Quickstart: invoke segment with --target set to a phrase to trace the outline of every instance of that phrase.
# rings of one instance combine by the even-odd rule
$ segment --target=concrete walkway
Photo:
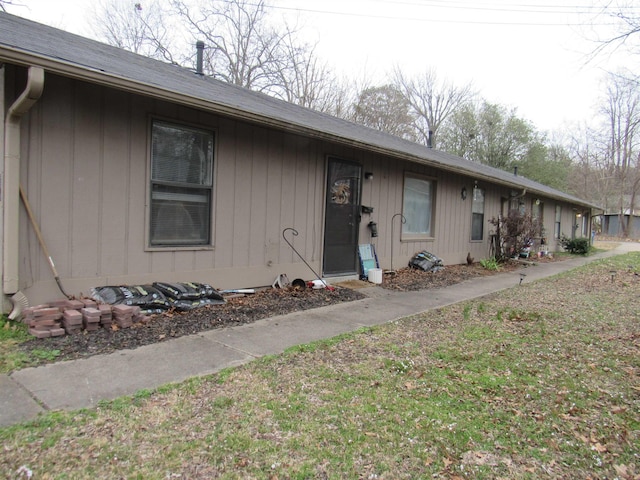
[[[634,251],[640,251],[640,243],[622,243],[616,249],[588,257],[578,257],[559,262],[541,264],[519,271],[471,280],[449,287],[418,292],[393,292],[375,286],[360,290],[368,297],[361,300],[261,320],[251,324],[209,331],[131,350],[118,351],[114,353],[19,370],[9,375],[0,375],[0,427],[27,421],[48,410],[69,410],[94,407],[102,400],[109,400],[125,395],[130,395],[142,389],[152,389],[168,383],[180,382],[191,377],[215,373],[225,368],[243,364],[265,355],[280,353],[289,347],[331,337],[363,327],[386,323],[396,319],[487,295],[517,285],[520,281],[520,273],[526,273],[524,281],[528,283],[566,271],[599,259]]]

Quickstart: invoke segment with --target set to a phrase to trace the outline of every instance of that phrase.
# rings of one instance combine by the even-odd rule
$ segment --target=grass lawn
[[[267,357],[238,368],[101,404],[97,409],[72,412],[51,412],[28,424],[1,429],[0,476],[7,478],[110,478],[257,478],[261,479],[346,478],[380,479],[415,478],[582,478],[640,479],[640,275],[640,254],[634,253],[601,261],[550,279],[521,285],[498,294],[328,340],[293,348],[282,355]]]

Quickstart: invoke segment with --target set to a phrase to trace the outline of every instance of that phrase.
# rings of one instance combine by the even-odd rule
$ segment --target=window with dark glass
[[[484,226],[484,213],[485,195],[484,190],[474,187],[473,191],[472,208],[472,229],[471,240],[476,241],[483,240]]]
[[[209,131],[154,120],[152,127],[151,164],[150,246],[163,247],[198,246],[211,244],[212,181],[214,139],[214,134]]]

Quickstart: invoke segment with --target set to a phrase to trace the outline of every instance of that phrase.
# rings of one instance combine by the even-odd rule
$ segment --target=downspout
[[[8,295],[13,295],[19,292],[19,237],[20,167],[21,119],[41,97],[44,86],[44,69],[40,67],[29,66],[27,82],[24,90],[7,111],[5,119],[4,154],[4,177],[2,198],[4,205],[3,240],[3,294]]]

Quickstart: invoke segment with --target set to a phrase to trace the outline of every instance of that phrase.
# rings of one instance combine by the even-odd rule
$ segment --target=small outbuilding
[[[625,226],[627,230],[627,238],[640,239],[640,215],[635,214],[631,215],[627,212],[623,215],[606,213],[598,216],[598,221],[601,235],[617,237],[625,235]],[[621,222],[624,222],[624,228]]]

